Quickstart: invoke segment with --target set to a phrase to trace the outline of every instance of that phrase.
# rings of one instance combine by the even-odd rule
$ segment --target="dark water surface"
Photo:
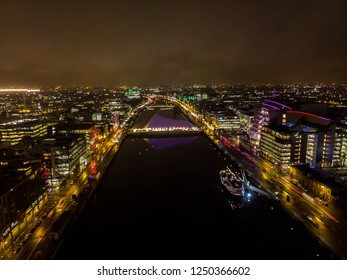
[[[329,258],[328,254],[321,247],[278,207],[273,205],[269,200],[253,193],[250,201],[245,201],[244,207],[232,210],[220,187],[218,172],[228,164],[223,155],[204,136],[190,136],[188,137],[158,138],[145,139],[139,138],[127,138],[115,158],[88,206],[67,236],[55,257],[59,259],[270,259],[306,259]]]

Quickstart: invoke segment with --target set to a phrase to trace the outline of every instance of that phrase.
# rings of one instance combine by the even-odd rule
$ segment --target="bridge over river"
[[[132,129],[130,130],[129,135],[138,136],[170,136],[174,135],[178,136],[185,135],[191,135],[198,134],[200,131],[198,127],[190,122],[185,116],[181,113],[179,108],[171,105],[163,105],[153,104],[155,105],[148,106],[146,111],[142,113],[141,118],[137,119]]]
[[[65,238],[56,255],[55,259],[90,259],[94,260],[115,259],[237,259],[326,259],[330,257],[328,252],[274,202],[258,192],[248,189],[247,198],[237,203],[237,207],[231,207],[231,202],[222,191],[219,172],[232,162],[206,137],[201,135],[189,135],[177,137],[185,128],[196,131],[196,127],[183,116],[177,107],[150,107],[139,115],[135,121],[134,129],[147,129],[147,135],[142,137],[126,137],[120,148],[81,215]],[[154,131],[163,127],[167,137],[156,137]]]

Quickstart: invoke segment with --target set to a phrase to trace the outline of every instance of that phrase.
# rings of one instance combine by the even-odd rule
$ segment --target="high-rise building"
[[[337,166],[346,167],[347,165],[347,124],[345,123],[341,123],[337,125],[335,133],[335,142],[333,156],[333,160],[332,164],[333,166]]]
[[[98,138],[98,129],[96,125],[92,124],[60,124],[62,125],[58,125],[52,129],[54,133],[61,134],[81,134],[85,136],[87,145],[88,152],[90,152],[94,149],[96,142]]]
[[[268,126],[263,129],[261,133],[260,148],[261,146],[261,155],[263,156],[275,164],[277,164],[282,167],[288,166],[291,162],[291,149],[292,145],[291,142],[291,138],[292,134],[288,127],[284,126],[279,126],[271,125],[273,126]]]
[[[240,117],[238,113],[237,113],[233,110],[227,110],[224,105],[225,104],[219,104],[215,106],[211,105],[206,109],[204,113],[206,118],[208,118],[211,123],[217,128],[215,129],[226,131],[224,132],[239,133],[240,131]]]
[[[249,133],[252,145],[253,145],[255,154],[260,154],[260,147],[261,133],[264,127],[270,124],[270,123],[278,125],[284,125],[286,121],[285,116],[286,111],[291,109],[290,107],[275,101],[269,99],[265,99],[261,106],[261,107],[256,108],[254,116],[254,121]]]
[[[88,161],[89,154],[87,151],[86,139],[83,135],[73,134],[66,135],[59,135],[54,138],[46,139],[41,145],[43,152],[43,156],[44,166],[51,171],[47,174],[49,178],[54,179],[58,179],[63,180],[69,176],[73,172],[79,173],[78,172]]]
[[[6,122],[0,124],[0,142],[6,142],[11,145],[15,145],[19,143],[23,138],[23,137],[27,137],[36,138],[45,136],[47,133],[47,124],[36,119],[20,119]]]
[[[332,166],[333,152],[334,148],[335,132],[336,125],[335,122],[328,118],[323,117],[306,112],[293,110],[286,113],[286,117],[287,121],[286,125],[289,126],[292,133],[292,152],[291,163],[296,164],[306,164],[314,168],[317,167],[323,167]]]
[[[271,161],[282,166],[286,166],[290,164],[305,164],[313,168],[320,168],[346,165],[346,146],[347,130],[345,125],[325,116],[325,106],[318,106],[320,110],[310,104],[304,104],[299,106],[295,110],[288,106],[277,102],[266,99],[261,107],[257,110],[253,125],[250,131],[250,137],[257,153],[267,158]],[[322,115],[313,114],[312,112],[321,112]]]
[[[240,111],[240,130],[243,132],[247,132],[248,134],[253,124],[254,118],[254,113],[252,112],[248,112]]]

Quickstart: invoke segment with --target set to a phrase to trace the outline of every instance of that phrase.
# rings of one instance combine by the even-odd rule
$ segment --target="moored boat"
[[[220,179],[222,184],[227,191],[231,194],[237,197],[242,197],[244,194],[244,186],[242,180],[236,171],[231,170],[229,166],[227,168],[220,171]]]

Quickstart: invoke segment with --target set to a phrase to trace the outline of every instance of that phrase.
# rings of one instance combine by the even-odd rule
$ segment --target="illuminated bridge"
[[[155,104],[146,108],[148,109],[142,113],[136,121],[134,125],[129,134],[132,135],[140,135],[149,134],[153,135],[182,134],[196,134],[200,132],[199,128],[190,122],[180,111],[177,107],[169,105]]]
[[[153,110],[157,108],[161,108],[163,110],[167,110],[171,109],[175,107],[175,105],[161,104],[153,104],[149,106],[147,106],[148,111],[149,110]]]

